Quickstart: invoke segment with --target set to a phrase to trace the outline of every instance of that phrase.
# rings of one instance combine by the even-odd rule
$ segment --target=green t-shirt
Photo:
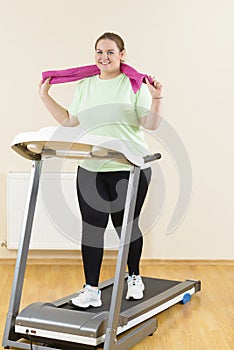
[[[107,136],[120,139],[137,155],[143,156],[149,154],[149,150],[145,141],[143,132],[140,123],[140,118],[148,114],[151,104],[151,96],[147,87],[144,83],[135,95],[132,89],[129,78],[122,73],[115,78],[108,80],[102,80],[98,75],[87,78],[78,82],[72,102],[68,109],[69,113],[79,119],[80,125],[87,133],[91,134]],[[95,159],[91,160],[83,160],[80,165],[90,171],[110,171],[129,170],[130,166],[126,164],[121,164],[112,160]]]

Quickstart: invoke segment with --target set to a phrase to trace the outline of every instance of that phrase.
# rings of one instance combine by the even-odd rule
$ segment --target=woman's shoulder
[[[86,86],[89,86],[94,77],[87,77],[85,78],[84,78],[76,82],[76,90],[84,89],[88,87]]]

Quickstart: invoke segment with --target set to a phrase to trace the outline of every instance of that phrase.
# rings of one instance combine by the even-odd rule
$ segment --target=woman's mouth
[[[99,63],[102,65],[106,66],[111,63],[108,61],[100,61]]]

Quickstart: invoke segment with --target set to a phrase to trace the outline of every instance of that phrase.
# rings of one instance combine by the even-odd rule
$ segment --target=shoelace
[[[130,284],[132,282],[133,285],[140,286],[142,283],[141,278],[134,275],[131,277]]]
[[[87,291],[87,289],[85,285],[84,285],[82,289],[78,291],[78,294],[86,293],[84,292]]]
[[[84,285],[82,289],[79,291],[78,290],[78,294],[82,294],[86,292],[96,292],[96,290],[92,288],[89,287],[88,289],[86,285]],[[99,291],[96,293],[99,294]]]

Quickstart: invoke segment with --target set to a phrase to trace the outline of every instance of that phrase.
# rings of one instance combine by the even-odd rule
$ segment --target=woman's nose
[[[103,52],[102,54],[102,58],[105,59],[109,58],[108,57],[108,56],[107,52]]]

